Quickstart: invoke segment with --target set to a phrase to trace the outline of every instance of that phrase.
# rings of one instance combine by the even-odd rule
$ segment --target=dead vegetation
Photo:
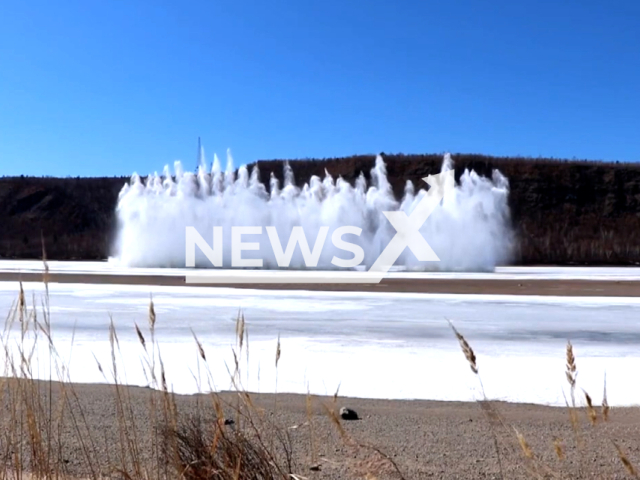
[[[460,344],[462,352],[470,367],[480,383],[482,396],[478,401],[493,435],[495,450],[500,468],[500,478],[506,478],[500,458],[504,451],[513,453],[513,445],[518,444],[522,460],[532,478],[553,478],[562,479],[585,478],[602,478],[602,474],[589,465],[585,456],[585,424],[582,420],[587,420],[587,428],[591,428],[591,437],[600,424],[608,422],[610,409],[607,399],[606,378],[604,385],[603,397],[598,410],[591,396],[583,389],[584,405],[579,407],[576,400],[577,377],[578,369],[573,347],[569,340],[566,347],[566,377],[569,388],[570,398],[566,404],[572,435],[572,453],[576,458],[567,458],[567,439],[555,438],[551,441],[556,461],[552,463],[534,451],[525,435],[514,426],[508,425],[499,413],[497,404],[490,401],[485,396],[474,351],[464,336],[451,324],[452,329]],[[612,451],[616,453],[622,467],[634,478],[639,478],[636,468],[625,452],[618,445],[615,438],[609,437],[601,427],[596,436],[600,444],[598,452],[603,459],[609,458]],[[497,439],[502,438],[502,445]]]
[[[317,450],[326,439],[316,435],[315,401],[311,395],[307,395],[307,419],[303,425],[287,426],[277,423],[266,409],[257,406],[242,385],[239,359],[248,354],[249,334],[243,313],[239,314],[236,323],[235,363],[229,375],[237,388],[232,396],[216,393],[208,365],[211,357],[194,333],[194,353],[201,359],[204,378],[202,389],[211,393],[198,397],[195,414],[182,412],[171,389],[155,332],[157,318],[153,298],[149,302],[147,326],[133,325],[143,353],[143,367],[149,380],[148,401],[141,414],[123,380],[124,372],[118,370],[117,358],[120,353],[118,334],[112,322],[109,330],[111,365],[95,364],[113,391],[103,428],[109,428],[116,444],[102,448],[107,441],[107,432],[102,439],[85,414],[74,384],[69,381],[68,366],[61,361],[52,338],[48,293],[43,299],[28,299],[21,284],[18,296],[7,316],[2,337],[5,371],[0,387],[0,404],[3,413],[0,440],[1,478],[68,478],[82,476],[88,478],[160,479],[168,478],[232,480],[284,479],[303,480],[311,477],[308,473],[320,470],[326,458],[318,457]],[[598,441],[598,453],[608,460],[614,455],[621,473],[638,479],[638,471],[626,448],[604,428],[611,418],[605,379],[602,399],[599,405],[588,392],[578,389],[578,358],[570,341],[566,346],[567,412],[568,436],[545,439],[532,438],[524,427],[508,423],[500,411],[500,404],[486,397],[481,380],[481,360],[468,339],[450,322],[453,333],[474,376],[478,379],[481,389],[478,405],[486,421],[501,478],[510,478],[505,462],[521,464],[530,478],[598,478],[597,466],[586,459],[586,441]],[[349,460],[343,469],[355,478],[410,478],[383,445],[362,442],[344,426],[339,414],[337,391],[332,401],[320,405],[343,445]],[[49,355],[50,377],[61,381],[36,381],[38,351]],[[286,350],[278,339],[273,359],[277,366]],[[301,464],[296,449],[305,449],[307,461]],[[292,435],[303,426],[306,433],[295,441]]]

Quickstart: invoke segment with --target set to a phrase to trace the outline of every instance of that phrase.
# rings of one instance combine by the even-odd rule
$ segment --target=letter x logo
[[[286,276],[274,275],[268,271],[244,271],[235,269],[229,270],[207,270],[204,276],[196,273],[186,277],[186,283],[305,283],[379,283],[400,256],[407,246],[420,261],[441,261],[421,234],[420,230],[430,215],[438,206],[446,194],[455,189],[454,171],[450,170],[445,172],[422,178],[431,187],[408,217],[404,211],[393,211],[383,212],[392,225],[396,230],[396,234],[372,266],[367,272],[333,272],[328,276],[323,272],[311,272],[299,271],[287,272]]]
[[[383,212],[397,232],[391,241],[372,266],[368,272],[379,276],[381,280],[402,253],[407,246],[412,251],[419,261],[441,261],[420,233],[420,229],[447,193],[455,189],[454,169],[439,174],[422,178],[431,187],[409,216],[403,211],[393,211]]]

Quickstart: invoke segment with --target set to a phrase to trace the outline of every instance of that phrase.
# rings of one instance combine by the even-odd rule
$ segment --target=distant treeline
[[[516,264],[553,264],[628,265],[640,263],[640,165],[634,164],[551,159],[494,157],[471,154],[455,154],[454,159],[457,179],[467,167],[489,177],[493,169],[498,169],[509,179],[512,222],[518,238],[518,244],[514,260]],[[118,193],[129,177],[93,178],[66,178],[0,177],[0,258],[41,258],[43,238],[49,259],[104,259],[108,257],[116,227],[115,210]],[[372,154],[342,158],[290,160],[297,182],[301,187],[313,175],[323,176],[325,170],[352,183],[362,171],[368,179],[376,157]],[[421,177],[440,172],[442,155],[383,155],[394,192],[400,198],[407,180],[420,187]],[[283,160],[258,161],[263,181],[273,172],[282,182]]]

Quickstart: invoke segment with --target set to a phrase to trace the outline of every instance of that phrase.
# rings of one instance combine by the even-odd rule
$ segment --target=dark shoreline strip
[[[73,273],[49,273],[48,279],[50,283],[109,284],[131,285],[216,287],[273,290],[341,291],[364,292],[432,293],[467,294],[479,294],[587,296],[632,297],[640,296],[640,281],[564,280],[543,279],[539,280],[435,279],[385,279],[379,284],[225,284],[218,285],[204,284],[186,284],[184,276],[90,274]],[[0,272],[0,281],[43,282],[43,274],[33,272]]]

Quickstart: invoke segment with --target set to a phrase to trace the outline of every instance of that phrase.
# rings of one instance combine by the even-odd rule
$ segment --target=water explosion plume
[[[301,189],[296,186],[291,165],[284,165],[284,185],[271,173],[268,190],[261,181],[257,164],[250,171],[244,166],[235,171],[230,151],[224,172],[216,155],[209,171],[202,149],[197,173],[185,171],[179,161],[175,163],[173,176],[167,165],[162,176],[155,174],[143,179],[135,173],[120,193],[117,206],[119,228],[112,261],[132,267],[185,267],[186,227],[191,226],[212,246],[214,226],[222,226],[224,234],[222,245],[224,268],[231,265],[231,226],[262,226],[262,235],[244,235],[243,242],[259,242],[259,251],[242,251],[242,258],[263,258],[263,268],[279,268],[264,227],[275,226],[283,250],[287,247],[293,226],[302,226],[309,246],[313,251],[321,226],[329,226],[329,231],[317,264],[318,269],[335,269],[331,258],[352,259],[354,254],[335,247],[331,241],[332,232],[338,227],[353,226],[363,229],[360,235],[345,235],[343,239],[364,249],[363,266],[371,266],[396,232],[384,215],[384,211],[402,210],[409,214],[426,193],[423,188],[416,192],[413,182],[407,181],[403,198],[397,202],[388,179],[384,161],[379,155],[371,172],[371,186],[361,173],[353,185],[340,178],[334,179],[326,170],[323,180],[315,175]],[[408,248],[396,261],[395,266],[420,270],[471,271],[486,271],[509,261],[512,244],[508,203],[509,181],[496,169],[490,178],[479,176],[476,172],[465,170],[452,193],[446,195],[441,204],[430,216],[420,231],[439,258],[441,262],[419,262]],[[300,247],[296,246],[289,268],[307,268]],[[196,247],[196,267],[212,268],[211,261]],[[444,156],[442,172],[454,168],[449,154]]]

